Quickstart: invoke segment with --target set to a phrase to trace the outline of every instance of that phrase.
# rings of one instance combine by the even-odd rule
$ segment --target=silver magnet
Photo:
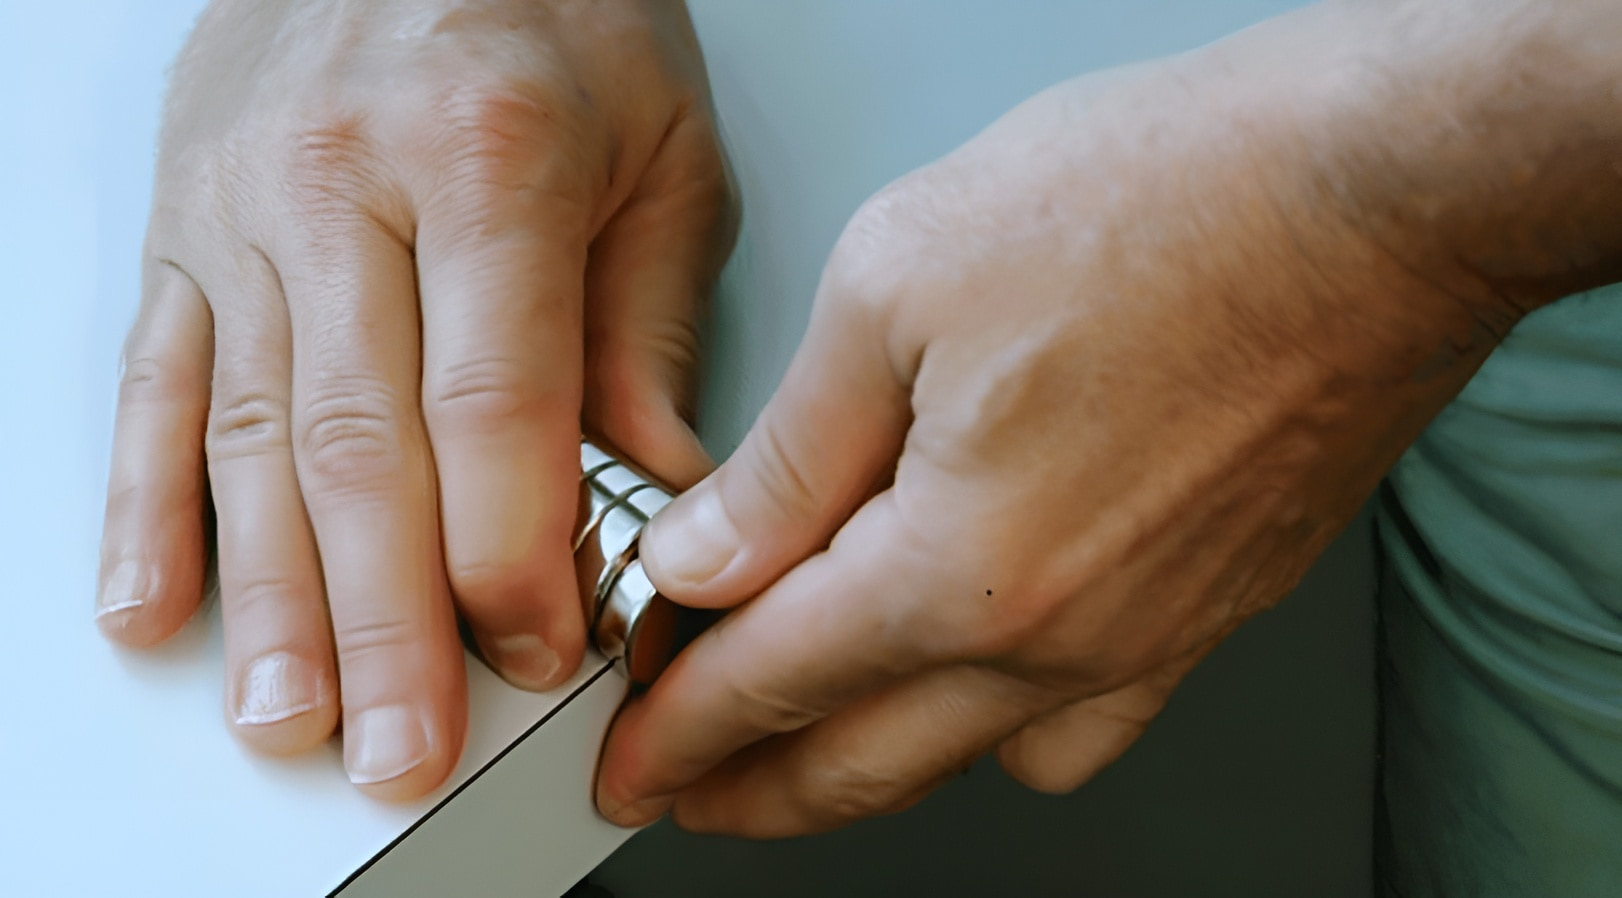
[[[650,476],[582,438],[581,447],[581,508],[574,548],[576,571],[591,641],[604,656],[619,661],[622,670],[635,685],[649,685],[684,646],[718,615],[712,612],[685,608],[660,595],[645,575],[637,554],[640,532],[656,512],[670,502],[673,496]]]

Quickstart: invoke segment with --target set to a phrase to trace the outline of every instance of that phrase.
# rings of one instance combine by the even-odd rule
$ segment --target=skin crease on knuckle
[[[121,364],[118,402],[121,407],[138,408],[142,406],[195,402],[197,397],[206,395],[207,387],[179,366],[167,364],[163,360],[140,349],[127,349]]]
[[[341,296],[361,288],[351,267],[368,240],[388,239],[409,250],[416,242],[416,222],[408,197],[399,181],[389,175],[372,138],[367,137],[362,122],[350,117],[308,124],[288,138],[279,169],[284,173],[274,199],[263,205],[275,218],[264,225],[267,248],[276,260],[299,260],[298,271],[317,272],[318,283],[307,285]]]
[[[274,617],[279,609],[298,598],[298,593],[309,588],[309,584],[305,584],[291,578],[272,574],[258,578],[236,583],[231,598],[232,614],[244,617]]]
[[[819,764],[800,765],[786,790],[787,804],[803,823],[818,829],[830,829],[857,821],[896,812],[904,808],[916,790],[906,779],[907,772],[866,767],[859,757],[851,757]]]
[[[289,411],[285,403],[265,394],[249,393],[218,398],[210,417],[206,442],[206,454],[211,463],[252,455],[267,455],[281,450],[288,442],[287,426]]]
[[[793,444],[785,439],[781,430],[782,422],[766,418],[759,431],[766,448],[756,455],[764,468],[747,484],[751,489],[761,491],[764,505],[785,521],[816,520],[826,503],[825,498],[819,495],[819,488],[806,477],[798,457],[791,450]]]
[[[767,839],[833,830],[864,819],[896,813],[909,808],[945,779],[919,784],[911,769],[865,757],[861,751],[848,751],[832,756],[792,752],[782,759],[789,762],[772,782],[755,782],[747,774],[744,780],[706,783],[695,795],[678,800],[670,812],[676,825],[690,832],[724,834]],[[745,752],[763,759],[778,743],[768,739]]]
[[[539,393],[532,383],[531,364],[516,359],[488,356],[475,356],[435,370],[425,387],[424,411],[430,429],[479,434],[499,433],[513,422],[528,419],[548,404],[549,398]]]
[[[587,219],[597,210],[589,208],[588,197],[603,195],[609,171],[600,161],[607,158],[608,126],[584,97],[582,87],[571,97],[555,86],[509,84],[494,86],[462,86],[446,91],[409,119],[419,123],[412,129],[422,135],[405,138],[420,146],[419,167],[431,181],[421,190],[430,205],[460,206],[474,213],[498,194],[512,192],[527,197],[539,194],[574,204]]]
[[[332,378],[318,385],[305,400],[296,414],[297,448],[303,459],[300,478],[313,500],[344,501],[366,495],[404,475],[406,454],[400,440],[401,401],[389,386],[369,377]]]
[[[841,232],[825,267],[817,305],[830,305],[830,312],[855,321],[864,332],[886,335],[886,350],[899,384],[912,385],[926,340],[903,331],[894,325],[907,308],[929,298],[949,295],[961,266],[951,255],[948,243],[932,243],[930,234],[950,226],[938,218],[945,194],[934,191],[921,173],[914,173],[890,184],[862,204]],[[948,182],[941,189],[956,192]]]
[[[643,323],[631,340],[607,336],[595,340],[587,338],[593,349],[588,353],[588,381],[594,389],[588,390],[584,414],[605,434],[638,434],[647,427],[650,416],[646,404],[659,398],[648,391],[650,376],[654,386],[663,387],[678,417],[690,422],[696,413],[696,383],[701,339],[695,319],[673,317]]]
[[[723,704],[728,707],[744,709],[751,729],[765,733],[782,733],[796,730],[817,720],[827,710],[807,706],[796,700],[784,697],[793,694],[793,690],[784,688],[782,684],[756,681],[722,671],[722,693],[728,697]],[[724,656],[727,650],[724,644],[734,630],[724,627],[713,628],[702,637],[715,643],[714,653]]]
[[[336,625],[333,631],[342,668],[350,668],[373,654],[386,659],[393,659],[402,648],[416,645],[421,642],[423,634],[420,626],[399,618],[382,617],[368,620],[347,621]]]

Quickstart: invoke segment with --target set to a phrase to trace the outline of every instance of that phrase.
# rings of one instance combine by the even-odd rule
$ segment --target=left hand
[[[138,647],[172,636],[200,605],[205,564],[205,509],[216,518],[228,726],[247,746],[290,755],[326,742],[341,721],[348,776],[370,796],[413,799],[440,785],[454,768],[463,745],[468,709],[458,614],[494,670],[522,689],[551,690],[575,672],[585,650],[585,627],[569,550],[579,506],[579,441],[583,426],[681,487],[711,468],[688,423],[704,298],[730,247],[736,217],[696,36],[682,4],[665,0],[402,0],[338,3],[321,0],[213,0],[177,62],[160,137],[141,311],[128,339],[108,490],[97,623],[109,638]]]

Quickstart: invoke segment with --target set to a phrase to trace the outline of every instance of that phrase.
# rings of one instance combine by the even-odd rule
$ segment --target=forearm
[[[1578,290],[1622,279],[1622,4],[1612,0],[1473,2],[1466,0],[1334,0],[1250,31],[1211,51],[1241,69],[1240,54],[1295,57],[1267,89],[1294,95],[1279,103],[1306,149],[1307,172],[1348,220],[1403,264],[1478,311],[1484,323],[1499,333],[1527,310]]]

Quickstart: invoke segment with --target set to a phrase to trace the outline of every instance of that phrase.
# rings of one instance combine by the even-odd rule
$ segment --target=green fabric
[[[1622,897],[1622,284],[1552,303],[1522,322],[1394,469],[1379,498],[1377,518],[1385,567],[1380,598],[1382,726],[1378,863],[1385,894],[1405,898],[1590,898]]]

